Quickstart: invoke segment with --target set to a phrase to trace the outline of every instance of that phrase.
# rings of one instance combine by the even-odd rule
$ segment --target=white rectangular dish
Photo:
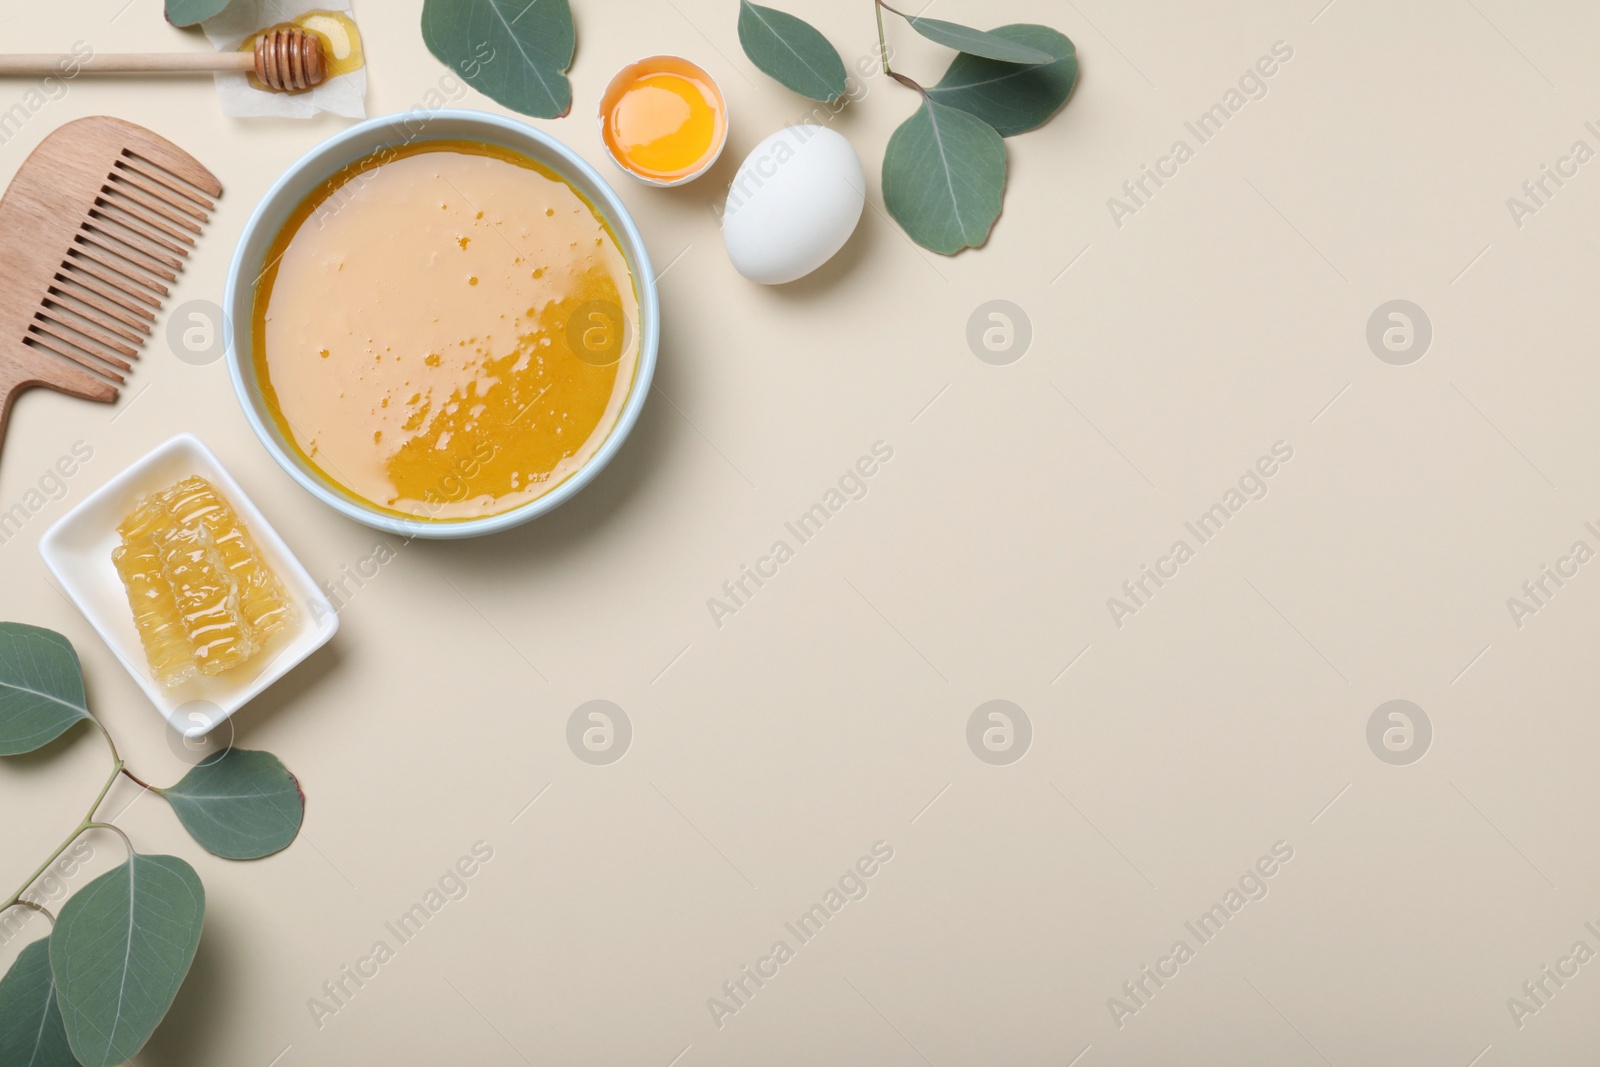
[[[173,729],[192,739],[204,735],[331,639],[338,628],[338,616],[319,587],[212,451],[193,435],[179,434],[140,459],[71,510],[45,533],[38,547],[45,562],[72,601],[133,676]],[[123,585],[113,563],[112,552],[121,542],[117,527],[141,497],[158,492],[190,476],[205,477],[226,500],[244,524],[266,564],[278,576],[295,611],[294,621],[247,664],[215,677],[198,677],[170,689],[157,680],[149,668]]]

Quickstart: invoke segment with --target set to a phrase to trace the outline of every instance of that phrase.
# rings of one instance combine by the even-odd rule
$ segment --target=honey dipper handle
[[[191,53],[151,53],[97,54],[87,57],[70,54],[26,54],[0,55],[0,76],[58,74],[73,68],[81,72],[127,73],[164,73],[238,71],[253,71],[256,67],[252,52],[221,53],[195,52]]]

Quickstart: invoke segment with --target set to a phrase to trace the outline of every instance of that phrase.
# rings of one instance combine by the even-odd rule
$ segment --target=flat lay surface
[[[624,447],[583,491],[528,525],[469,542],[410,540],[344,518],[292,480],[257,440],[229,381],[222,303],[233,248],[257,204],[288,167],[353,119],[225,118],[210,77],[0,79],[0,181],[61,123],[103,113],[143,125],[195,156],[225,188],[114,405],[32,390],[16,403],[0,456],[0,617],[62,632],[79,651],[93,709],[146,782],[176,782],[197,759],[70,599],[37,551],[46,530],[130,465],[180,432],[204,441],[329,598],[339,632],[213,732],[214,742],[276,752],[305,790],[305,820],[293,848],[243,865],[196,852],[164,803],[119,780],[102,809],[150,852],[186,854],[206,886],[204,930],[188,981],[135,1064],[257,1067],[355,1063],[962,1064],[1580,1064],[1600,1037],[1600,892],[1596,616],[1600,609],[1600,379],[1590,338],[1600,213],[1600,14],[1576,3],[1448,0],[1190,4],[939,0],[926,14],[969,24],[1048,23],[1075,42],[1082,75],[1068,106],[1046,127],[1008,138],[1005,208],[987,246],[947,258],[917,246],[887,214],[879,174],[887,142],[918,98],[880,73],[869,0],[793,4],[839,48],[853,87],[848,105],[812,104],[759,72],[741,50],[734,0],[576,0],[571,115],[526,122],[569,146],[612,184],[642,233],[659,287],[661,347],[647,402]],[[865,164],[866,209],[842,252],[799,282],[758,287],[731,266],[720,220],[739,164],[780,127],[806,122],[844,135]],[[666,53],[698,63],[726,97],[727,146],[705,177],[672,189],[641,184],[611,160],[597,120],[607,83],[627,64]],[[23,755],[0,766],[7,880],[46,856],[105,775],[103,748],[80,729],[49,760]],[[357,2],[370,116],[463,107],[512,114],[456,79],[423,45],[420,2]],[[84,0],[10,11],[7,49],[127,52],[209,49],[203,34],[167,26],[156,0]],[[932,85],[951,55],[898,22],[889,32],[895,67]],[[62,894],[124,861],[117,837],[91,831]],[[47,926],[20,914],[0,932],[0,968]]]

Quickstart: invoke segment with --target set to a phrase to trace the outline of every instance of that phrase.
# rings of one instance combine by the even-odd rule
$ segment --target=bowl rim
[[[612,185],[574,149],[547,133],[524,122],[490,112],[461,108],[425,109],[424,132],[415,133],[416,110],[380,116],[349,127],[313,147],[288,168],[262,196],[239,235],[229,266],[223,302],[226,334],[226,359],[234,392],[256,436],[281,468],[306,491],[339,513],[366,526],[409,538],[452,540],[489,535],[524,524],[560,506],[585,487],[609,464],[632,432],[649,394],[658,357],[660,332],[658,291],[648,249],[632,216]],[[591,189],[579,189],[619,235],[623,251],[634,268],[640,306],[640,347],[633,383],[608,437],[587,461],[551,492],[497,515],[454,521],[428,521],[392,514],[342,494],[303,466],[281,446],[254,406],[260,392],[247,380],[233,312],[240,298],[246,250],[265,224],[266,215],[292,197],[291,211],[311,190],[299,186],[307,172],[333,159],[335,167],[357,161],[377,148],[351,151],[346,147],[376,131],[394,131],[400,143],[461,138],[461,128],[430,134],[425,128],[436,120],[477,127],[492,141],[520,150],[534,146],[531,156],[583,180]]]

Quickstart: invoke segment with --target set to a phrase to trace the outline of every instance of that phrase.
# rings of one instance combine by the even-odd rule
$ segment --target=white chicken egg
[[[865,175],[859,157],[847,139],[835,131],[815,125],[786,127],[758,144],[741,165],[730,188],[722,222],[725,245],[732,264],[746,278],[765,285],[785,284],[811,273],[832,258],[848,240],[859,222],[865,203]]]

